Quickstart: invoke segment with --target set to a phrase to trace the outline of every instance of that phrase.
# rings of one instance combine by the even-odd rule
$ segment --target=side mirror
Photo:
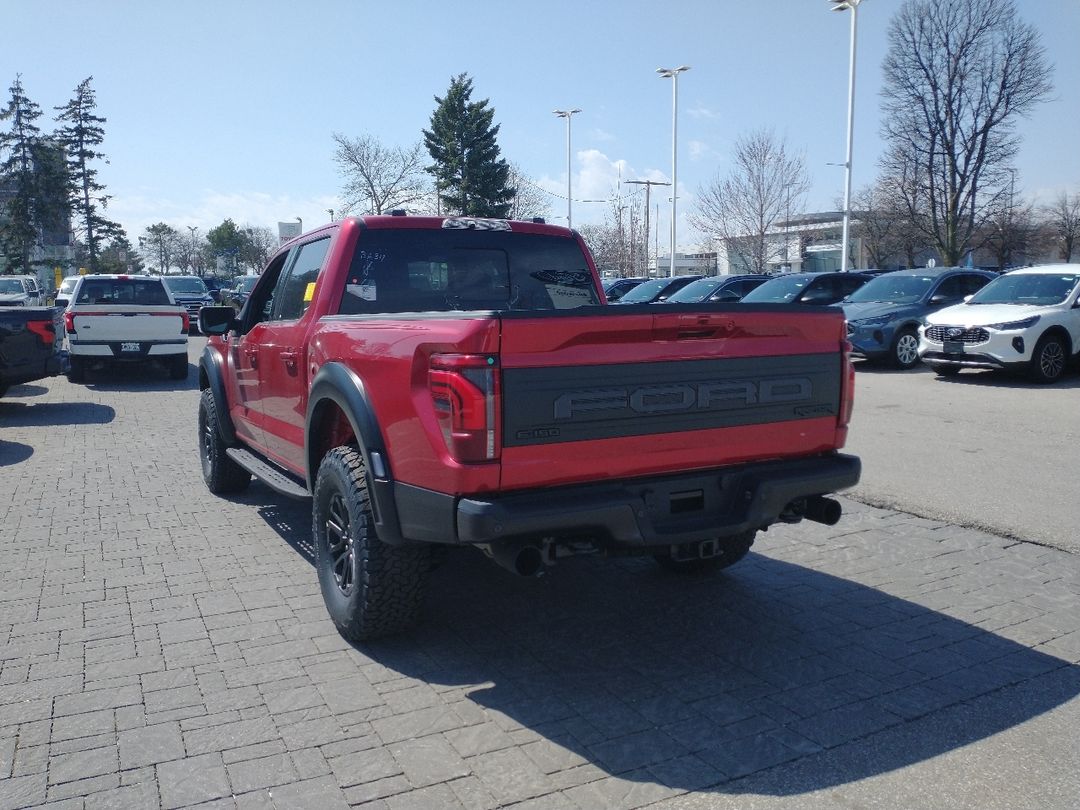
[[[198,321],[199,330],[202,334],[220,336],[225,334],[231,330],[239,327],[239,323],[236,318],[236,312],[232,306],[204,306],[199,310]]]

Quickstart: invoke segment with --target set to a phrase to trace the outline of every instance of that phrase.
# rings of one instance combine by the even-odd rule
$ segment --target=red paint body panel
[[[317,371],[328,362],[343,363],[362,380],[386,444],[390,476],[396,481],[448,494],[478,494],[714,468],[751,461],[800,457],[830,452],[843,446],[847,427],[834,417],[596,440],[503,447],[498,461],[465,465],[451,458],[438,423],[428,377],[432,354],[485,354],[497,358],[497,369],[530,369],[792,355],[837,355],[843,351],[844,321],[841,311],[709,309],[693,313],[617,308],[582,315],[538,312],[508,316],[446,313],[436,316],[325,316],[338,312],[351,258],[366,229],[440,229],[444,219],[383,216],[342,220],[284,245],[284,252],[322,233],[334,236],[308,310],[298,321],[256,324],[246,335],[210,341],[223,356],[230,414],[242,439],[297,475],[305,475],[304,439],[308,389]],[[514,232],[580,238],[563,227],[514,222]],[[598,292],[601,288],[590,255],[581,247]]]

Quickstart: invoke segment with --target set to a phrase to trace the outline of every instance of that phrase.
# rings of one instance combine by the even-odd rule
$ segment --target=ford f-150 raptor
[[[289,241],[272,258],[239,315],[232,307],[204,307],[199,328],[210,338],[200,361],[199,449],[204,480],[215,494],[240,491],[254,475],[281,494],[311,499],[316,567],[326,606],[339,631],[351,641],[405,629],[417,617],[434,546],[474,546],[519,575],[535,575],[565,556],[584,553],[650,555],[676,571],[728,566],[746,554],[758,530],[806,518],[833,524],[840,516],[840,503],[825,496],[858,482],[859,459],[841,453],[851,412],[853,381],[843,315],[838,309],[714,304],[607,306],[591,256],[577,232],[541,223],[395,214],[341,220]]]

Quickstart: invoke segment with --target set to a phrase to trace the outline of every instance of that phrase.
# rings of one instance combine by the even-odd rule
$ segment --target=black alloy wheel
[[[220,433],[215,399],[210,389],[204,389],[201,394],[198,415],[198,439],[202,476],[210,492],[217,494],[224,494],[240,492],[247,488],[251,479],[251,474],[226,455],[226,444]]]

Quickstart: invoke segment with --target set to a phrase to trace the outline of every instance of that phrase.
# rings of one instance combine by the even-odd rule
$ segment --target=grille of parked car
[[[207,305],[205,301],[201,300],[196,300],[186,299],[181,296],[175,296],[177,304],[186,308],[193,323],[197,320],[199,311],[202,307]]]
[[[966,329],[956,326],[945,326],[935,325],[926,329],[926,337],[936,342],[953,341],[968,344],[977,344],[989,341],[989,333],[984,328],[972,328]]]

